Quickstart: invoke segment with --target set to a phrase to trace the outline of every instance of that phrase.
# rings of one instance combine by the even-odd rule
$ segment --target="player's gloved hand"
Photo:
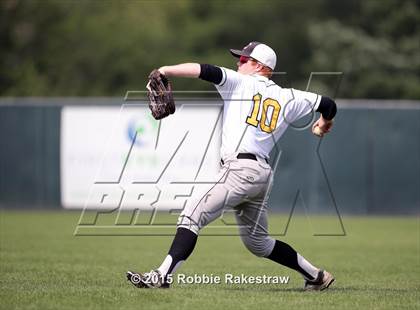
[[[322,137],[327,133],[330,132],[333,125],[333,120],[328,120],[323,118],[322,115],[321,115],[319,119],[317,121],[316,120],[312,126],[312,133],[317,136]]]
[[[175,112],[175,103],[173,98],[172,87],[169,79],[158,70],[154,69],[149,75],[149,81],[146,87],[148,89],[149,107],[151,111],[154,118],[158,120],[163,118]]]

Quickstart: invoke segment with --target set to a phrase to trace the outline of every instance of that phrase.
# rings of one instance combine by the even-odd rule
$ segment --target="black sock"
[[[167,273],[167,274],[171,274],[174,268],[179,262],[184,261],[188,258],[193,251],[195,247],[198,236],[194,233],[188,229],[181,227],[178,228],[170,249],[168,253],[172,258],[172,261]]]
[[[297,252],[289,245],[281,241],[276,240],[275,245],[271,254],[267,258],[280,264],[295,270],[302,274],[306,278],[312,280],[315,278],[303,269],[302,269],[298,262]]]

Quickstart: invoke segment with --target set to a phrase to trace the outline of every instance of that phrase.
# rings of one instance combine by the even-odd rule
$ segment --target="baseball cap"
[[[241,50],[234,49],[230,49],[231,54],[235,57],[245,56],[250,57],[254,59],[268,67],[274,70],[276,63],[276,54],[272,48],[265,44],[259,42],[253,41],[255,42],[251,42]]]

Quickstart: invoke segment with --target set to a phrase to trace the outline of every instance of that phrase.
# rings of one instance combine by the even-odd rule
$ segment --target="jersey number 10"
[[[260,120],[257,119],[261,105],[261,101],[262,97],[259,93],[253,96],[253,103],[252,114],[246,118],[246,123],[258,128],[258,123],[260,123],[260,127],[263,132],[269,133],[273,132],[276,128],[277,123],[280,112],[281,107],[279,103],[275,100],[271,98],[268,98],[263,101],[262,107],[262,111]],[[271,118],[267,124],[268,109],[272,106],[272,110]]]

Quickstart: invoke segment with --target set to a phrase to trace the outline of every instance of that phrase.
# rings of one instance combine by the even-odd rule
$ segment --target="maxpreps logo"
[[[134,146],[141,147],[146,147],[154,144],[155,142],[158,126],[158,122],[154,120],[154,119],[151,115],[145,113],[145,114],[141,115],[137,117],[132,117],[127,123],[126,136],[130,144],[134,143],[133,147]]]

